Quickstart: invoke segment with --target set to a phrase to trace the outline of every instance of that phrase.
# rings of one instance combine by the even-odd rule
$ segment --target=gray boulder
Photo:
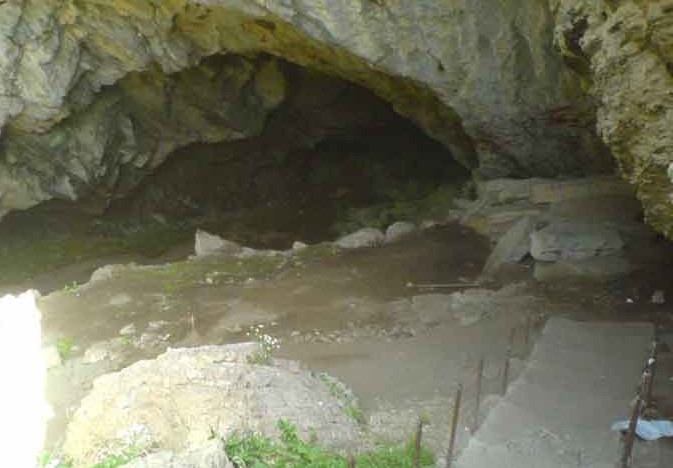
[[[219,236],[212,234],[198,228],[195,235],[195,253],[197,257],[202,257],[211,255],[228,254],[236,254],[242,252],[242,247],[237,243],[224,239]]]
[[[620,251],[625,243],[615,229],[598,225],[561,222],[552,224],[531,234],[531,254],[536,260],[550,262],[561,260],[580,260],[598,256],[612,255]]]
[[[386,237],[381,230],[374,228],[364,228],[340,238],[335,243],[336,246],[344,249],[353,249],[379,246],[384,242]]]
[[[334,448],[349,446],[360,437],[358,423],[346,414],[346,406],[354,403],[339,399],[320,378],[305,371],[296,362],[273,360],[270,365],[255,365],[247,361],[260,349],[255,342],[234,345],[171,349],[153,360],[140,361],[118,372],[102,376],[95,380],[92,390],[83,400],[67,429],[63,453],[78,466],[91,466],[106,454],[118,453],[131,446],[140,451],[151,450],[168,451],[178,454],[200,447],[209,442],[212,432],[226,438],[235,430],[252,430],[272,437],[279,436],[275,425],[280,418],[297,424],[299,436],[308,437],[314,432],[321,443]]]
[[[398,221],[389,226],[386,231],[384,243],[388,244],[396,242],[413,234],[417,232],[418,228],[415,224],[410,222]]]

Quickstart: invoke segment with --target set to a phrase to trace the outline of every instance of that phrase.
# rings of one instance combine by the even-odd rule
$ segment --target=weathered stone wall
[[[165,75],[196,66],[207,56],[225,52],[254,55],[263,51],[343,77],[370,88],[452,150],[457,158],[486,177],[539,175],[551,176],[605,169],[609,166],[605,150],[593,135],[593,126],[614,154],[624,175],[636,188],[649,222],[669,236],[673,235],[673,183],[667,172],[673,160],[673,7],[671,1],[592,1],[578,0],[526,1],[403,2],[399,0],[308,2],[213,0],[197,4],[184,0],[153,3],[141,1],[6,0],[0,6],[0,216],[12,209],[25,208],[52,197],[76,199],[97,191],[103,198],[118,195],[163,161],[169,152],[192,141],[219,141],[259,133],[264,126],[265,112],[256,115],[257,121],[243,132],[211,117],[205,106],[201,117],[167,122],[165,104],[144,102],[147,84],[138,83],[138,92],[115,85],[130,74],[154,69],[154,80],[164,98],[175,86]],[[168,99],[176,115],[194,117],[192,100]],[[278,73],[261,85],[260,94],[282,92]],[[208,98],[198,84],[202,104],[226,102],[216,93]],[[150,119],[133,119],[138,106],[149,105]],[[202,70],[192,73],[197,83],[209,80]],[[269,111],[282,100],[282,95],[270,96]],[[119,96],[135,96],[139,103]],[[143,170],[126,171],[125,166]]]
[[[125,108],[118,119],[116,89],[109,88],[131,73],[157,68],[167,75],[197,65],[204,57],[219,53],[255,54],[265,52],[345,78],[371,89],[445,145],[468,167],[478,166],[484,176],[519,175],[554,175],[601,170],[609,166],[609,158],[593,133],[593,105],[579,86],[579,79],[564,66],[552,43],[553,15],[546,2],[537,0],[481,0],[408,2],[401,0],[338,0],[327,2],[272,0],[149,1],[145,0],[8,0],[0,4],[0,124],[2,144],[0,151],[0,217],[10,209],[25,208],[52,197],[77,198],[96,189],[103,193],[122,193],[117,182],[121,166],[146,160],[148,170],[161,162],[169,150],[187,142],[170,137],[167,145],[157,144],[173,132],[136,124]],[[145,141],[133,157],[128,148],[133,139]],[[207,141],[202,130],[192,129],[191,141]],[[74,147],[79,148],[86,157],[71,155]]]
[[[567,57],[568,61],[584,78],[587,86],[598,102],[597,130],[618,161],[622,174],[635,187],[637,195],[643,205],[646,221],[669,237],[673,237],[673,177],[666,172],[673,174],[673,79],[673,0],[588,1],[557,0],[557,15],[556,40]]]

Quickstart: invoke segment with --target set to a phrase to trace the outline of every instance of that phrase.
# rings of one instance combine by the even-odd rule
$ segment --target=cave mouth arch
[[[259,134],[229,141],[190,144],[173,152],[128,195],[112,203],[105,213],[109,219],[123,219],[142,224],[155,221],[170,224],[196,224],[230,236],[236,240],[255,247],[288,248],[294,240],[321,242],[361,227],[369,226],[382,227],[399,220],[420,221],[423,200],[439,192],[453,192],[469,179],[469,171],[456,160],[449,149],[429,136],[413,122],[397,113],[392,105],[360,85],[276,58],[271,59],[278,62],[287,87],[283,101],[269,113]]]
[[[252,57],[217,55],[204,60],[196,67],[168,75],[157,69],[134,73],[101,91],[96,101],[55,128],[54,135],[27,135],[7,140],[4,150],[46,151],[57,156],[65,173],[73,174],[83,158],[96,151],[101,156],[99,179],[75,180],[67,185],[84,191],[76,201],[60,193],[28,210],[10,212],[0,223],[0,236],[10,252],[29,245],[37,259],[26,261],[40,271],[75,260],[121,253],[141,254],[145,258],[159,257],[177,243],[191,244],[195,229],[205,228],[249,246],[261,248],[289,248],[294,241],[321,242],[368,225],[383,228],[397,220],[422,221],[435,214],[441,221],[449,213],[436,211],[450,209],[452,197],[469,178],[469,171],[455,159],[455,154],[412,121],[399,113],[396,107],[361,85],[264,54]],[[168,153],[154,162],[147,156],[158,148]],[[67,245],[56,248],[43,245],[47,238]],[[101,146],[87,146],[93,133],[101,142]]]

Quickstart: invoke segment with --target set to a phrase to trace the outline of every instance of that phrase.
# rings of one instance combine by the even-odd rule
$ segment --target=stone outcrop
[[[577,71],[598,102],[597,131],[618,160],[621,173],[636,189],[638,197],[644,208],[646,221],[669,237],[673,237],[673,180],[666,174],[673,162],[673,55],[673,3],[669,0],[635,1],[555,0],[557,13],[555,38],[569,65]]]
[[[77,200],[95,195],[100,203],[126,194],[138,181],[164,161],[169,153],[191,142],[209,142],[244,138],[262,132],[268,113],[281,104],[286,94],[286,78],[270,55],[367,87],[452,151],[454,157],[483,177],[583,175],[611,168],[611,158],[604,144],[614,153],[624,176],[635,186],[649,222],[666,235],[673,235],[673,182],[670,176],[673,159],[673,39],[671,0],[550,0],[456,1],[340,0],[328,3],[278,0],[175,0],[151,4],[141,0],[6,0],[0,4],[0,215],[53,198]]]
[[[140,361],[121,371],[99,377],[94,383],[92,391],[84,400],[68,426],[63,452],[78,466],[90,466],[109,454],[121,453],[130,446],[142,452],[156,450],[183,453],[202,447],[210,440],[213,433],[227,438],[235,431],[252,431],[276,437],[278,420],[283,419],[295,423],[302,438],[314,433],[322,444],[333,447],[344,447],[358,439],[360,432],[357,422],[346,414],[345,406],[350,403],[337,397],[324,380],[302,369],[297,362],[275,361],[268,365],[251,364],[250,359],[259,349],[258,343],[243,343],[234,345],[171,349],[153,360]]]
[[[553,14],[547,3],[537,1],[403,2],[384,0],[312,2],[213,0],[202,2],[179,0],[148,5],[145,1],[8,0],[0,4],[0,194],[0,216],[10,210],[26,208],[49,198],[78,199],[97,191],[102,200],[122,195],[141,177],[162,162],[169,152],[190,142],[241,138],[258,132],[267,111],[283,100],[283,79],[271,62],[253,58],[264,52],[368,87],[450,149],[456,158],[486,176],[550,176],[606,169],[610,159],[593,133],[593,109],[574,74],[567,69],[552,44]],[[222,61],[238,62],[230,73],[202,64],[205,57],[228,53]],[[189,67],[196,80],[185,89],[180,76]],[[200,106],[205,103],[218,110],[213,117]],[[234,59],[231,54],[246,55],[249,59]],[[227,111],[240,108],[235,118]]]

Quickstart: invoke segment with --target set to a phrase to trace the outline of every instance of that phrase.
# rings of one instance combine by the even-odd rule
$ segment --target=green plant
[[[72,294],[76,293],[76,292],[79,287],[79,285],[77,281],[72,281],[71,283],[67,284],[63,287],[62,291],[67,294]]]
[[[92,468],[117,468],[126,464],[132,460],[138,457],[141,453],[137,448],[133,447],[127,447],[119,453],[113,454],[108,455],[91,467]]]
[[[56,343],[56,348],[58,353],[62,360],[67,360],[71,355],[74,345],[74,340],[70,337],[64,337],[66,336],[57,338]]]
[[[343,456],[321,447],[315,440],[306,441],[299,437],[295,426],[287,421],[279,420],[277,424],[280,434],[280,440],[276,441],[256,433],[235,433],[225,441],[225,450],[229,458],[237,468],[264,468],[268,467],[291,468],[345,468],[349,465],[347,459]],[[362,468],[412,468],[414,451],[413,442],[403,445],[381,445],[372,451],[360,454],[356,457],[357,467]],[[424,448],[421,452],[420,467],[427,467],[434,466],[433,456]]]
[[[360,425],[364,425],[366,421],[364,413],[358,405],[355,398],[340,381],[323,372],[319,374],[319,378],[327,387],[331,395],[342,402],[344,413]]]
[[[353,403],[345,405],[344,410],[345,414],[354,420],[357,424],[364,425],[366,421],[364,414],[361,408]]]
[[[42,468],[72,468],[72,463],[55,456],[52,452],[48,451],[44,451],[38,458],[37,467]]]
[[[258,343],[258,350],[248,356],[247,360],[251,364],[267,365],[271,359],[273,351],[280,347],[280,340],[268,334],[263,332],[264,324],[253,326],[252,325],[246,335],[251,337]]]

